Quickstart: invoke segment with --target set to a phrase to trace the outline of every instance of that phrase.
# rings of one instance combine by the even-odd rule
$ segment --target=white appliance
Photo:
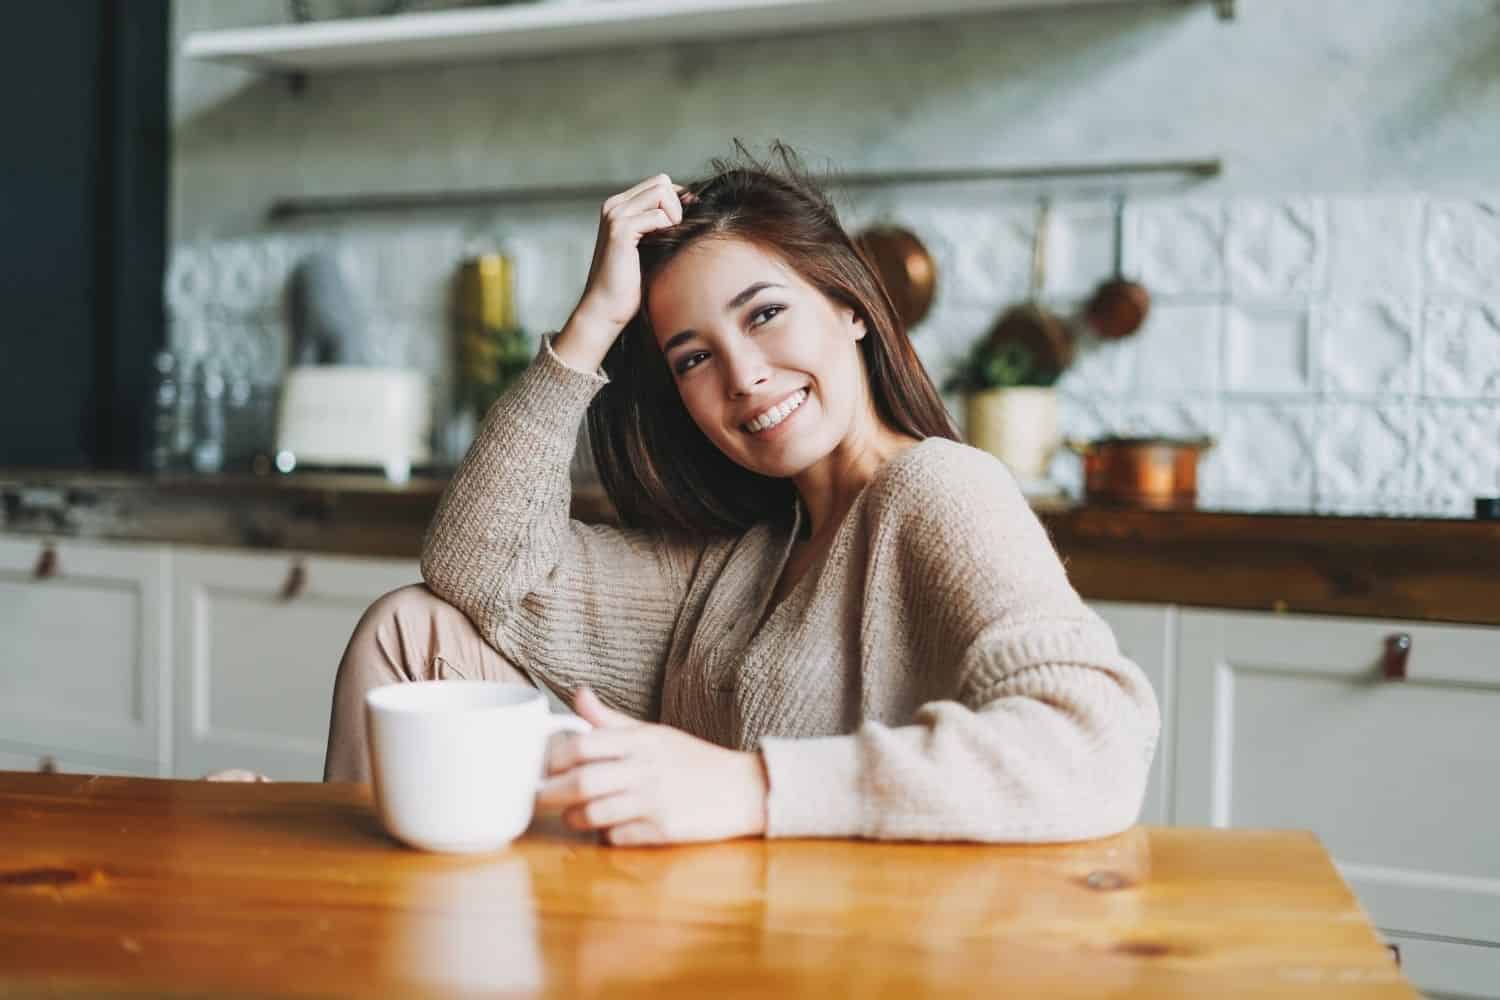
[[[276,465],[283,472],[310,466],[380,469],[392,480],[406,481],[413,465],[426,463],[430,459],[431,395],[428,375],[415,370],[338,365],[293,367],[289,370],[282,389],[277,418]]]

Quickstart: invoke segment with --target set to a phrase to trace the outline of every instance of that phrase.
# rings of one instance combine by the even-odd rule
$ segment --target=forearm
[[[579,424],[589,402],[605,379],[566,368],[544,350],[532,365],[491,408],[475,440],[446,489],[428,531],[421,562],[423,578],[434,591],[469,614],[483,628],[482,616],[494,614],[496,601],[523,597],[531,575],[545,571],[549,546],[556,547],[567,518],[571,491],[568,471]],[[518,563],[526,565],[528,572],[517,572]]]
[[[852,836],[893,839],[1023,842],[1076,840],[1116,833],[1136,822],[1159,723],[1149,684],[1121,686],[1109,675],[1092,667],[1046,665],[1018,672],[1011,692],[974,711],[948,700],[923,706],[912,725],[894,728],[868,722],[852,735],[809,740],[766,740],[761,744],[769,777],[768,836]]]

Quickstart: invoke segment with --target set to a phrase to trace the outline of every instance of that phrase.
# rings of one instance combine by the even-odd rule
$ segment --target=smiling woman
[[[780,148],[781,164],[719,163],[709,178],[686,188],[658,175],[606,201],[587,287],[567,324],[491,411],[435,514],[421,564],[426,586],[406,588],[378,601],[358,626],[338,672],[327,777],[365,777],[362,692],[382,682],[458,676],[526,680],[566,696],[595,728],[554,745],[538,802],[622,845],[761,835],[1041,841],[1116,834],[1136,821],[1159,728],[1158,705],[1145,677],[1069,584],[1060,561],[1009,472],[994,457],[962,444],[872,268],[844,231],[829,203]],[[587,413],[599,472],[624,523],[612,528],[569,521],[569,468],[578,422]]]
[[[906,336],[876,272],[840,224],[833,206],[783,149],[781,169],[719,161],[708,178],[690,187],[680,223],[643,234],[638,248],[646,302],[605,356],[604,369],[612,381],[590,410],[590,432],[601,477],[623,518],[635,525],[699,531],[742,531],[766,519],[786,516],[796,496],[813,501],[791,477],[821,458],[875,464],[919,439],[960,437]],[[740,425],[804,387],[811,405],[796,422],[805,429],[748,439]],[[746,380],[737,399],[722,385],[725,378]]]

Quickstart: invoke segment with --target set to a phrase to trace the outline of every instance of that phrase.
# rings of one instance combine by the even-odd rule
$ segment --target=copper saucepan
[[[1085,498],[1088,502],[1151,509],[1190,509],[1196,504],[1198,455],[1214,446],[1210,438],[1178,439],[1159,437],[1112,437],[1089,442],[1067,441],[1067,447],[1083,457]]]

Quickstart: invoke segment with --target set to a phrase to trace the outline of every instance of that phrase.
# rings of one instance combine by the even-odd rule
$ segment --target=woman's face
[[[647,297],[650,322],[684,404],[698,427],[733,461],[764,476],[793,477],[825,458],[866,420],[873,419],[857,344],[866,328],[853,310],[829,300],[779,257],[743,240],[706,237],[679,253],[650,284]]]

